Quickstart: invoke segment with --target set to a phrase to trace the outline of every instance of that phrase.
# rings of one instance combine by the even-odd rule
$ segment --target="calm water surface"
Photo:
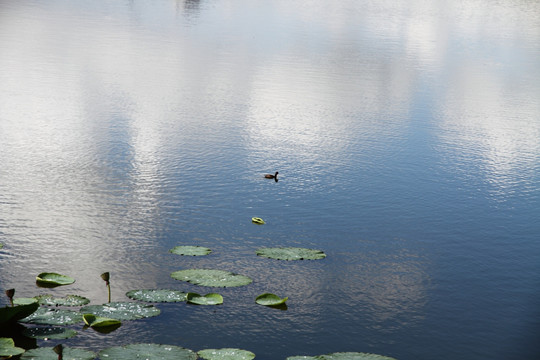
[[[100,273],[111,271],[114,300],[125,301],[125,291],[141,288],[169,288],[202,293],[215,291],[172,280],[171,271],[190,268],[217,268],[247,275],[255,281],[247,287],[218,289],[226,301],[217,307],[159,304],[162,316],[126,323],[108,336],[73,325],[80,333],[63,344],[94,350],[135,342],[156,342],[194,349],[236,347],[253,351],[261,360],[344,351],[370,352],[402,359],[540,359],[540,2],[523,0],[419,1],[283,1],[279,0],[29,1],[0,1],[0,244],[0,288],[16,288],[18,297],[30,297],[45,291],[35,286],[35,275],[50,270],[75,277],[76,284],[47,291],[59,296],[74,293],[88,297],[97,305],[108,300]],[[298,246],[325,250],[326,260],[285,262],[255,257],[255,249],[275,246]],[[253,299],[264,291],[290,297],[286,312],[256,305]],[[202,245],[214,250],[210,256],[185,258],[167,253],[175,245]],[[279,183],[261,178],[263,173],[280,171]],[[263,227],[251,224],[253,215],[267,220]],[[54,346],[57,342],[39,340],[34,346]]]

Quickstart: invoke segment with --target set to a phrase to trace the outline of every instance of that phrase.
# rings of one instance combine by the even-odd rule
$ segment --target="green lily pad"
[[[0,324],[11,322],[15,322],[25,318],[35,312],[39,307],[37,300],[33,298],[19,298],[14,300],[14,306],[8,306],[0,308]]]
[[[130,345],[110,347],[99,352],[99,358],[102,360],[129,360],[133,359],[160,360],[197,360],[197,354],[191,350],[176,346],[171,345],[149,344],[130,344]]]
[[[78,323],[82,321],[82,315],[75,311],[60,309],[52,309],[40,307],[35,312],[28,316],[20,320],[20,322],[24,323],[44,325],[69,325]]]
[[[83,314],[83,319],[86,325],[87,325],[94,328],[104,327],[117,326],[121,324],[122,323],[118,320],[94,315],[95,314]]]
[[[278,306],[284,304],[288,299],[288,297],[282,298],[274,294],[270,293],[265,293],[256,297],[255,302],[258,304],[266,306]]]
[[[207,255],[211,253],[211,249],[205,247],[197,246],[177,246],[169,250],[169,252],[175,254],[179,255],[192,256],[202,256]]]
[[[161,302],[182,302],[187,300],[187,293],[176,290],[162,289],[139,289],[137,290],[132,290],[126,293],[126,296],[132,299],[147,302],[152,302],[156,303]]]
[[[193,292],[189,292],[188,294],[187,292],[187,302],[190,303],[200,305],[218,305],[223,304],[223,298],[220,294],[214,293],[210,293],[203,296]]]
[[[224,348],[220,349],[207,349],[197,352],[198,356],[203,359],[210,360],[250,360],[255,358],[255,354],[249,351],[240,349],[230,348]]]
[[[182,270],[171,273],[171,277],[178,280],[188,282],[196,285],[212,287],[235,287],[247,285],[251,283],[252,279],[246,276],[233,273],[221,270],[205,269],[189,269],[185,270]]]
[[[21,356],[20,360],[56,360],[60,357],[53,349],[53,347],[39,347],[41,348],[32,349],[27,351]],[[76,360],[92,360],[96,358],[96,354],[90,351],[82,349],[76,348],[63,347],[62,351],[63,359]]]
[[[28,337],[40,339],[54,339],[54,340],[71,338],[77,335],[77,331],[68,328],[56,327],[34,327],[32,328],[27,328],[22,331],[22,334]]]
[[[16,347],[14,342],[12,338],[0,338],[0,357],[7,357],[16,356],[24,353],[26,351],[22,348],[18,347]]]
[[[76,295],[68,295],[64,297],[56,298],[52,295],[48,294],[42,294],[44,295],[39,295],[35,297],[41,305],[54,306],[83,306],[89,303],[90,301],[88,298]]]
[[[53,287],[72,284],[76,280],[70,277],[56,273],[45,272],[40,274],[36,277],[36,281],[39,286],[48,287]]]
[[[89,305],[80,309],[81,313],[87,314],[92,314],[97,316],[119,320],[133,320],[156,316],[160,314],[160,310],[152,305],[148,305],[131,302],[112,302],[101,305]]]
[[[258,256],[281,260],[313,260],[322,259],[326,257],[326,255],[323,251],[319,250],[303,248],[293,247],[279,247],[275,248],[262,248],[255,251]]]
[[[14,298],[13,300],[13,304],[16,305],[24,305],[38,303],[37,299],[35,298]]]
[[[320,355],[315,358],[321,360],[397,360],[393,358],[375,354],[368,353],[348,352],[339,352],[326,355]]]

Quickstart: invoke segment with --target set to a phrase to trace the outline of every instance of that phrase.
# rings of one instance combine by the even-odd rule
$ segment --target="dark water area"
[[[157,317],[123,323],[119,329],[106,335],[74,325],[79,335],[62,343],[95,351],[140,341],[176,345],[192,349],[235,347],[253,351],[260,360],[346,351],[370,352],[400,359],[540,359],[540,3],[533,1],[275,1],[256,0],[54,1],[0,1],[0,245],[0,290],[15,288],[17,297],[30,297],[43,293],[83,295],[97,305],[108,300],[101,273],[110,271],[113,301],[127,301],[126,291],[143,288],[165,288],[204,293],[217,291],[225,298],[222,306],[191,306],[184,303],[156,304],[162,313]],[[220,269],[250,276],[254,283],[244,287],[219,289],[200,287],[172,279],[170,272],[192,268]],[[328,255],[324,260],[282,261],[255,256],[257,248],[284,246],[320,249]],[[47,270],[75,277],[75,284],[46,290],[35,287],[35,276]],[[254,298],[265,291],[289,297],[286,311],[255,305]],[[213,250],[209,256],[181,257],[167,251],[177,245],[201,245]],[[262,178],[263,174],[279,171],[279,182]],[[267,222],[260,227],[250,222],[254,215]],[[38,340],[37,346],[53,346],[58,342]]]

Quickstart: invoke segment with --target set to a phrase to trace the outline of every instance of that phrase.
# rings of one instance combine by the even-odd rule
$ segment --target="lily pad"
[[[35,297],[41,305],[54,306],[83,306],[89,303],[90,301],[88,298],[76,295],[68,295],[64,297],[56,298],[52,295],[48,294],[42,294],[44,295],[39,295]]]
[[[197,360],[197,354],[191,350],[176,346],[171,345],[149,344],[130,344],[130,345],[110,347],[99,352],[99,358],[103,360],[129,360],[133,359],[160,360]]]
[[[240,349],[230,348],[224,348],[220,349],[208,349],[202,350],[197,353],[200,358],[208,360],[250,360],[255,358],[255,354],[249,351]]]
[[[61,274],[48,272],[44,272],[39,274],[36,278],[36,281],[39,286],[48,287],[53,287],[71,284],[75,282],[75,279]]]
[[[162,289],[140,289],[136,290],[132,290],[126,293],[126,296],[132,299],[147,302],[152,302],[156,303],[161,302],[182,302],[187,300],[187,293],[176,290]]]
[[[188,294],[187,292],[187,302],[190,303],[200,305],[218,305],[223,304],[223,298],[220,294],[216,293],[210,293],[203,296],[193,292],[189,292]]]
[[[27,351],[21,356],[20,360],[56,360],[60,357],[53,349],[53,347],[39,347],[41,348],[32,349]],[[96,358],[96,354],[90,351],[78,348],[63,347],[62,351],[63,359],[76,360],[92,360]]]
[[[31,328],[27,328],[23,330],[22,334],[28,337],[40,339],[66,339],[71,338],[77,335],[77,331],[68,328],[56,327],[35,327]]]
[[[284,304],[288,299],[288,297],[282,298],[274,294],[270,293],[265,293],[256,297],[255,302],[258,304],[266,306],[278,306]]]
[[[35,298],[14,298],[13,301],[14,306],[17,305],[24,305],[38,303],[37,299]]]
[[[177,246],[169,250],[169,252],[174,254],[186,256],[202,256],[207,255],[211,253],[211,249],[205,247],[197,246]]]
[[[101,305],[89,305],[80,309],[81,313],[87,314],[93,314],[97,316],[119,320],[133,320],[156,316],[160,314],[160,310],[152,305],[148,305],[131,302],[112,302]]]
[[[93,314],[83,314],[83,319],[86,325],[90,326],[91,327],[106,327],[108,326],[117,325],[121,323],[119,320],[97,316]]]
[[[20,320],[20,322],[24,323],[44,325],[69,325],[78,323],[82,321],[82,315],[75,311],[60,309],[52,309],[40,307],[35,312],[28,316]]]
[[[16,347],[14,342],[12,338],[0,338],[0,357],[7,357],[16,356],[24,353],[26,351],[22,348],[18,347]]]
[[[262,248],[255,251],[258,256],[281,260],[313,260],[322,259],[326,257],[326,255],[323,251],[319,250],[305,248],[291,247],[278,247],[274,248]]]
[[[247,285],[251,283],[252,279],[246,276],[233,273],[221,270],[205,269],[189,269],[185,270],[182,270],[171,273],[171,277],[178,280],[188,282],[196,285],[212,287],[235,287]]]
[[[368,353],[350,352],[339,352],[326,355],[320,355],[315,358],[321,360],[396,360],[396,359],[380,355]]]
[[[20,298],[14,300],[14,306],[8,306],[0,308],[0,324],[11,322],[15,322],[24,318],[25,318],[35,312],[39,307],[37,300],[33,298]]]

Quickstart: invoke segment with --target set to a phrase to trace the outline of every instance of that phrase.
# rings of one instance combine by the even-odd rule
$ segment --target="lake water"
[[[96,351],[111,346],[139,342],[171,344],[193,349],[235,347],[250,350],[262,360],[345,351],[369,352],[401,359],[540,359],[540,2],[523,0],[493,1],[370,0],[314,1],[250,0],[0,1],[0,244],[0,289],[16,288],[16,297],[30,297],[46,291],[55,295],[80,294],[99,304],[107,301],[107,291],[99,274],[110,270],[113,301],[126,301],[126,291],[143,288],[166,288],[203,293],[218,291],[225,298],[222,306],[189,306],[185,303],[159,304],[161,316],[126,323],[107,336],[75,325],[79,335],[62,343]],[[199,287],[171,279],[170,272],[192,268],[216,268],[250,276],[254,282],[246,287],[217,289]],[[328,256],[323,260],[285,262],[255,256],[257,248],[285,246],[322,249]],[[47,270],[75,277],[74,285],[45,290],[35,287],[35,276]],[[289,297],[286,311],[259,306],[253,299],[265,291]],[[208,257],[182,257],[167,253],[175,245],[199,245],[213,249]],[[279,182],[263,178],[263,174],[279,171]],[[250,223],[254,215],[267,221],[262,227]],[[37,346],[53,346],[58,342],[39,340]]]

